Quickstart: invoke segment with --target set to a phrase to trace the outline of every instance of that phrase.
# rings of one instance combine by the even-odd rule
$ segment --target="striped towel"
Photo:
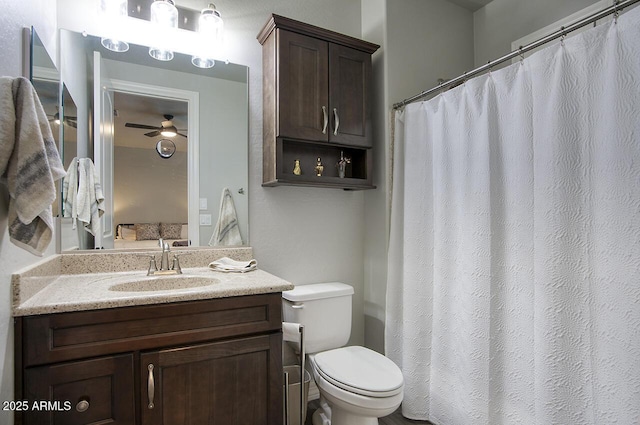
[[[65,173],[46,115],[35,90],[28,79],[22,78],[0,77],[0,177],[7,186],[10,197],[8,215],[10,241],[36,255],[42,255],[51,241],[54,227],[51,206],[56,198],[55,181],[63,177]]]

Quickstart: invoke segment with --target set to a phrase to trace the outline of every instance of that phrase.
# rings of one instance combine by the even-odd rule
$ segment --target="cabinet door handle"
[[[149,400],[148,406],[149,410],[154,408],[154,406],[155,386],[153,372],[154,367],[153,364],[149,364],[148,367],[148,402]]]
[[[336,135],[338,134],[338,131],[340,123],[339,117],[337,112],[337,108],[333,108],[334,117],[335,121],[335,128],[333,134]]]
[[[328,116],[327,111],[325,106],[322,106],[323,118],[323,128],[322,133],[325,134],[326,134],[328,123]]]

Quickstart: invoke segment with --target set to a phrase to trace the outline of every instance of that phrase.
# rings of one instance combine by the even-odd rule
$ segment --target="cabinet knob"
[[[81,413],[86,411],[89,409],[90,405],[89,401],[86,399],[81,399],[76,405],[76,410]]]

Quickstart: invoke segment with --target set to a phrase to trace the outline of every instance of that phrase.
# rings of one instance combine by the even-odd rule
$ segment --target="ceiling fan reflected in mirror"
[[[165,114],[164,117],[166,119],[161,122],[161,126],[154,126],[142,124],[133,123],[125,122],[125,127],[135,128],[142,129],[155,130],[144,134],[145,136],[152,137],[160,136],[167,137],[174,137],[177,135],[187,138],[187,135],[180,133],[173,123],[173,115]],[[180,131],[186,131],[181,129]]]

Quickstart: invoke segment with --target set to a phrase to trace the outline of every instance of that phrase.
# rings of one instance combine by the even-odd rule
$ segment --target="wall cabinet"
[[[196,425],[219,424],[282,424],[281,293],[221,299],[16,318],[16,400],[24,400],[26,408],[16,412],[16,424],[37,425],[51,424],[66,425],[84,424],[145,425],[173,424]]]
[[[380,46],[276,15],[272,16],[257,38],[263,46],[263,159],[263,186],[286,184],[362,189],[372,188],[371,56]],[[343,158],[350,160],[343,178],[338,171],[337,164]],[[319,177],[316,169],[319,159],[324,169]],[[300,161],[300,174],[294,173],[296,161]]]

